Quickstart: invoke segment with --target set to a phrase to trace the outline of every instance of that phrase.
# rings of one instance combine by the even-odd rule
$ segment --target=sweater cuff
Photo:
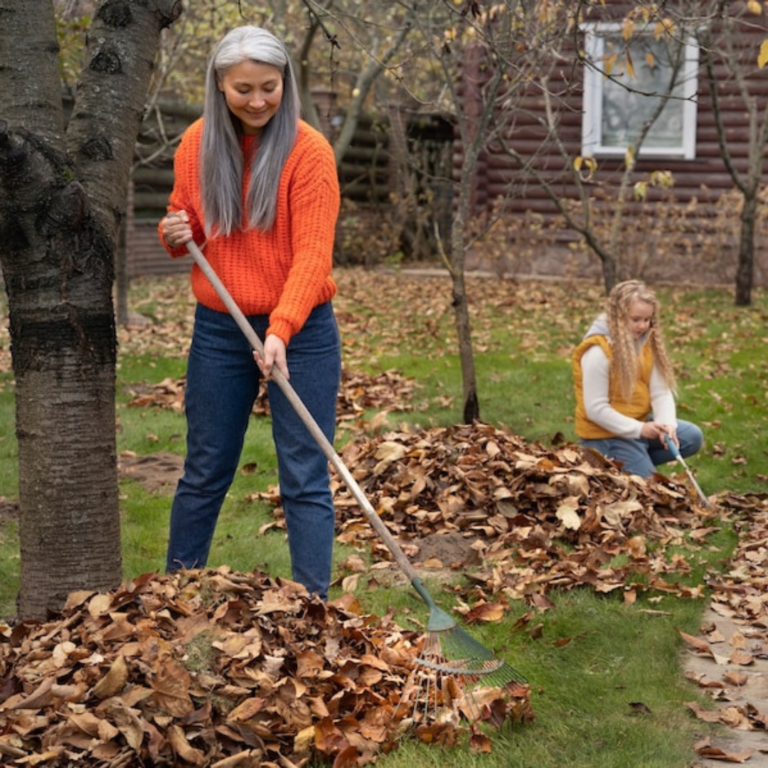
[[[280,319],[272,319],[266,332],[266,335],[275,335],[283,341],[287,346],[293,334],[293,330],[291,325],[288,321]]]

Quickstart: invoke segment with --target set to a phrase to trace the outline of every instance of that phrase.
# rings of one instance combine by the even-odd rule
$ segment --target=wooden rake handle
[[[277,367],[273,367],[271,377],[279,387],[325,455],[341,477],[348,489],[360,506],[368,521],[378,534],[393,556],[397,564],[412,583],[420,584],[421,580],[400,546],[380,518],[362,490],[311,414],[281,371]],[[209,281],[233,318],[255,351],[263,358],[265,350],[260,339],[195,242],[191,241],[186,244],[188,252]]]

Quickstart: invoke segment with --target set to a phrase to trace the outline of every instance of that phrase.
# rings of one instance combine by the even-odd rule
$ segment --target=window
[[[621,156],[637,141],[644,122],[653,115],[668,88],[673,74],[673,55],[668,48],[669,40],[656,40],[652,34],[640,35],[628,41],[622,35],[620,25],[611,22],[584,26],[586,56],[596,66],[585,69],[584,106],[582,129],[582,155]],[[672,95],[648,133],[640,150],[640,156],[673,157],[691,159],[695,158],[698,47],[690,40],[684,47],[684,61],[678,72]]]

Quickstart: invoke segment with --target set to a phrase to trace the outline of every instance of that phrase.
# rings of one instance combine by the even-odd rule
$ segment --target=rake
[[[428,606],[430,612],[423,649],[415,663],[430,677],[450,676],[464,685],[479,684],[502,688],[512,683],[526,684],[526,678],[463,630],[449,614],[437,606],[412,564],[378,515],[358,484],[317,423],[286,378],[277,368],[272,368],[272,378],[286,397],[360,506],[367,520],[378,534],[415,590]],[[186,244],[188,252],[209,281],[254,350],[263,358],[263,345],[260,339],[197,245],[191,241]]]
[[[670,451],[683,468],[687,476],[694,488],[703,506],[708,509],[711,507],[709,500],[702,490],[681,454],[677,445],[671,439],[667,439],[667,445]]]

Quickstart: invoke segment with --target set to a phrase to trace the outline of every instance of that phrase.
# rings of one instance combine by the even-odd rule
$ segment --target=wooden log
[[[148,167],[144,166],[136,169],[133,174],[133,181],[136,186],[146,185],[157,186],[172,187],[174,180],[174,173],[172,168],[162,168]]]

